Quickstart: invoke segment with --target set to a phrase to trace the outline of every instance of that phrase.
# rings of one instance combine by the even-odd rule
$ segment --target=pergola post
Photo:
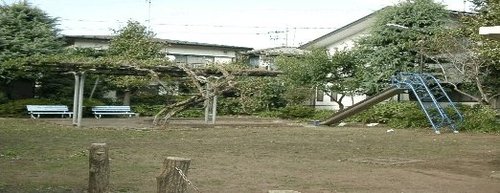
[[[207,123],[215,124],[216,119],[217,103],[217,97],[215,93],[216,93],[214,90],[213,96],[205,98],[205,123],[209,124]],[[211,95],[210,88],[210,83],[207,82],[206,87],[206,96],[210,96]]]
[[[75,78],[75,82],[74,86],[75,86],[74,90],[73,107],[73,117],[72,121],[74,126],[80,127],[83,113],[83,96],[84,88],[85,72],[80,72],[82,73],[75,72],[74,74]]]
[[[79,84],[80,79],[80,75],[77,73],[73,72],[75,78],[74,89],[73,106],[73,110],[72,123],[73,125],[77,125],[78,109],[78,102],[79,92],[79,88],[80,82]]]
[[[212,124],[215,124],[216,119],[217,105],[217,97],[214,93],[212,104]]]
[[[77,127],[80,127],[81,125],[82,116],[83,112],[83,100],[84,86],[85,76],[85,72],[82,72],[81,74],[79,84],[80,82],[79,89],[78,106],[78,114]]]

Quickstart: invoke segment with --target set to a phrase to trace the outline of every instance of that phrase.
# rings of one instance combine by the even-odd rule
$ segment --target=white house
[[[251,48],[203,43],[163,39],[154,39],[157,41],[166,44],[165,52],[169,58],[178,63],[181,63],[189,65],[193,67],[203,67],[208,64],[217,63],[230,63],[240,58],[242,54],[253,49]],[[104,49],[108,49],[111,40],[114,36],[90,35],[66,35],[64,38],[67,47],[72,48],[85,48]],[[116,91],[111,91],[106,94],[105,98],[117,99]],[[126,93],[124,99],[127,104],[130,99],[130,93]],[[159,90],[160,94],[165,92]]]
[[[355,21],[311,41],[299,47],[301,49],[309,50],[317,48],[323,48],[328,50],[331,55],[338,50],[351,49],[354,45],[356,40],[368,34],[372,26],[375,22],[377,13],[381,10],[379,10],[363,17]],[[323,92],[324,91],[317,90],[315,99],[312,105],[320,109],[330,109],[337,110],[339,109],[338,105],[334,100],[341,98],[341,94],[331,93],[331,97]],[[364,95],[348,95],[343,98],[342,103],[346,107],[351,106],[365,99],[367,97]]]
[[[281,56],[298,56],[302,55],[307,52],[307,51],[293,47],[273,47],[275,48],[270,48],[255,50],[248,51],[244,54],[248,57],[248,62],[251,66],[268,70],[276,70],[276,66],[275,61],[276,57]]]
[[[377,14],[387,8],[383,8],[333,31],[313,40],[299,47],[301,49],[309,50],[316,48],[326,48],[332,55],[337,50],[350,49],[355,45],[355,41],[364,36],[368,35],[376,20]],[[319,91],[318,90],[314,104],[317,108],[334,109],[338,109],[336,103],[331,101],[330,97]],[[346,96],[343,102],[344,106],[348,107],[366,98],[366,95],[356,95],[354,96]],[[451,17],[456,19],[460,14],[471,14],[467,12],[449,11]],[[462,96],[457,93],[452,93],[452,98],[457,98],[462,101],[467,101],[466,97]],[[395,99],[400,100],[409,100],[408,94],[401,94],[395,97]],[[340,97],[340,95],[333,95],[333,97]],[[453,23],[449,24],[453,26]]]
[[[155,39],[158,41],[167,44],[165,51],[168,57],[179,63],[184,63],[195,66],[202,66],[211,63],[228,63],[234,61],[240,57],[242,53],[252,50],[253,48],[203,43],[174,40],[165,39]],[[109,43],[113,36],[91,35],[66,35],[64,38],[68,47],[90,48],[101,49],[106,49],[109,47]]]

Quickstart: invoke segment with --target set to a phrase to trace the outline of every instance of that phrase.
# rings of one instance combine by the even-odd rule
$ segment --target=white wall
[[[362,37],[366,36],[368,33],[367,29],[366,31],[362,31],[360,32],[347,37],[326,47],[330,54],[332,54],[336,52],[336,50],[347,50],[352,49],[355,45],[355,41],[359,40]]]
[[[323,95],[323,101],[318,101],[316,98],[315,105],[317,109],[337,110],[339,109],[339,107],[337,103],[333,101],[330,100],[330,96],[326,95]],[[366,95],[346,95],[342,100],[342,104],[343,104],[345,108],[349,107],[365,99],[366,97]],[[339,94],[337,94],[337,99],[340,99],[341,95]]]
[[[165,51],[169,54],[173,55],[174,54],[182,55],[201,56],[206,56],[213,57],[215,63],[229,63],[233,61],[237,54],[235,51],[226,50],[218,48],[208,47],[197,47],[187,46],[171,45],[171,47],[166,48]],[[101,40],[77,39],[72,46],[68,46],[71,48],[86,48],[105,49],[109,49],[109,43]]]
[[[73,45],[69,46],[71,48],[88,48],[103,49],[107,49],[109,48],[109,44],[105,42],[101,41],[83,40],[85,41],[75,41]]]
[[[178,47],[174,46],[168,47],[165,51],[169,54],[190,55],[207,56],[211,56],[223,58],[232,58],[236,57],[236,52],[234,51],[230,51],[214,48],[203,48],[183,47]]]

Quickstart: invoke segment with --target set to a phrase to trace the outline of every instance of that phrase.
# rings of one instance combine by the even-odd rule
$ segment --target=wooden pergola
[[[86,75],[92,73],[92,74],[115,75],[122,76],[126,75],[139,76],[145,76],[154,72],[160,76],[163,75],[167,75],[173,77],[185,77],[189,75],[182,69],[174,65],[158,65],[147,67],[138,67],[134,65],[125,64],[117,65],[89,65],[86,63],[52,63],[48,64],[30,66],[22,70],[27,71],[39,72],[43,71],[54,72],[64,74],[73,74],[75,79],[74,84],[73,109],[73,115],[72,124],[80,128],[82,121],[83,110],[84,86]],[[244,70],[233,72],[230,71],[232,76],[255,76],[259,77],[270,76],[276,76],[282,72],[276,71],[271,71],[259,69],[253,70]],[[211,119],[211,123],[215,123],[216,111],[216,97],[214,94],[214,97],[208,100],[205,111],[205,120],[208,124],[208,119]],[[192,71],[204,76],[222,76],[223,73],[214,68],[193,68]]]

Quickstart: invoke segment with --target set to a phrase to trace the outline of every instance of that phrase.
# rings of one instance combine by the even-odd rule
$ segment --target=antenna
[[[148,17],[147,21],[148,25],[148,28],[151,29],[151,0],[146,0],[146,3],[148,3]]]

